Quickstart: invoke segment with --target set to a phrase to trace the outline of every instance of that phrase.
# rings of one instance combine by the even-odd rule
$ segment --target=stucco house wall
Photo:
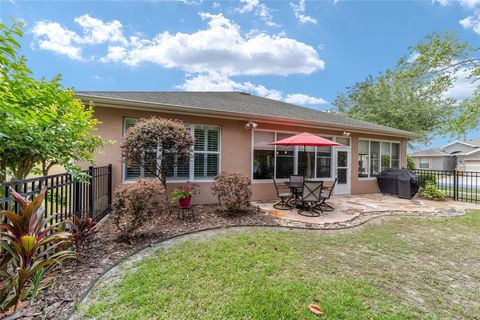
[[[106,107],[95,107],[95,117],[101,121],[97,133],[105,139],[116,142],[105,147],[96,154],[96,165],[113,164],[113,186],[117,186],[123,182],[123,167],[120,144],[123,136],[125,118],[141,118],[155,116],[182,120],[188,123],[221,126],[221,144],[220,171],[236,171],[251,177],[252,173],[252,130],[245,128],[245,121],[215,118],[182,114],[177,114]],[[350,169],[351,193],[370,193],[379,192],[376,178],[358,178],[358,142],[360,138],[394,141],[400,142],[400,167],[406,167],[407,158],[406,154],[408,139],[399,137],[356,132],[352,132],[350,136],[351,140],[351,164]],[[307,127],[291,125],[280,125],[258,122],[257,130],[263,129],[270,130],[286,131],[295,133],[306,132],[328,136],[342,136],[344,130],[340,127],[338,130]],[[260,182],[252,181],[253,200],[267,200],[276,198],[273,183]],[[197,181],[200,186],[200,195],[194,199],[196,203],[210,203],[216,201],[211,192],[211,181]],[[170,189],[174,188],[180,183],[172,182],[168,184]],[[327,185],[331,184],[331,180],[325,180]],[[81,166],[87,167],[86,163]]]

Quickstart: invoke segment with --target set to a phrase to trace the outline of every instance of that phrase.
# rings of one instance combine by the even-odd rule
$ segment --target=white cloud
[[[273,18],[270,12],[270,10],[265,4],[260,2],[260,0],[240,0],[240,1],[243,5],[243,7],[237,9],[238,12],[243,13],[253,12],[263,20],[267,25],[272,27],[276,27],[281,26],[273,21]]]
[[[272,99],[279,100],[294,104],[309,105],[318,105],[326,103],[325,99],[313,97],[303,94],[295,93],[297,94],[285,94],[281,91],[267,88],[262,85],[254,84],[248,81],[244,82],[237,82],[226,76],[216,73],[210,73],[208,74],[202,74],[188,77],[183,84],[177,86],[177,88],[188,91],[238,91],[251,93],[260,96]]]
[[[242,13],[250,12],[254,10],[260,3],[260,1],[258,0],[240,0],[241,3],[243,3],[243,7],[236,10],[239,12]]]
[[[432,0],[433,5],[434,4],[437,3],[441,5],[442,6],[446,6],[456,2],[457,3],[458,3],[464,7],[471,9],[476,7],[480,5],[480,0],[454,0],[456,1],[450,0]]]
[[[93,18],[88,15],[84,15],[73,19],[82,28],[83,34],[81,35],[62,26],[58,22],[42,21],[37,22],[31,30],[34,35],[36,42],[33,47],[40,49],[52,51],[60,54],[67,55],[70,59],[82,60],[82,46],[86,44],[90,45],[94,44],[109,43],[119,43],[123,45],[127,45],[127,41],[123,35],[122,29],[122,25],[117,19],[106,23],[99,19]]]
[[[314,18],[310,16],[305,15],[306,8],[305,5],[305,0],[300,0],[298,4],[293,3],[289,3],[293,10],[295,17],[302,23],[312,23],[316,24],[317,20]]]
[[[317,98],[303,94],[296,93],[298,94],[287,94],[287,95],[284,99],[284,101],[289,103],[303,105],[318,105],[325,104],[328,102],[327,101],[321,98]]]
[[[72,59],[81,60],[82,49],[77,45],[81,38],[74,32],[64,28],[59,24],[55,22],[41,21],[36,23],[32,30],[31,30],[37,41],[37,47],[40,49],[52,51],[65,55]]]
[[[451,88],[445,93],[445,97],[452,98],[459,100],[463,100],[471,97],[475,91],[480,86],[480,82],[477,78],[476,82],[475,79],[469,78],[469,71],[463,69],[456,72],[455,77],[456,75],[456,80]]]
[[[470,9],[475,7],[479,5],[480,5],[480,0],[460,0],[461,5],[466,6],[464,7],[470,8]],[[442,0],[444,1],[446,0]]]
[[[432,0],[433,5],[434,4],[437,3],[441,5],[441,6],[445,6],[449,5],[451,1],[449,0]]]
[[[135,37],[130,37],[130,44],[123,53],[119,48],[115,55],[110,47],[108,54],[103,61],[117,61],[132,66],[145,62],[151,62],[167,68],[177,68],[189,73],[208,73],[215,72],[227,75],[287,75],[295,73],[309,74],[324,69],[324,62],[313,47],[293,39],[280,36],[272,36],[265,33],[257,33],[243,36],[240,31],[240,27],[220,14],[201,13],[201,18],[208,21],[208,28],[194,32],[190,34],[182,33],[171,34],[167,31],[157,35],[152,40]]]
[[[461,25],[466,29],[471,29],[475,32],[480,35],[480,10],[478,10],[478,11],[474,13],[474,15],[469,16],[459,21],[460,25]]]
[[[84,34],[81,41],[88,44],[97,44],[107,42],[116,42],[124,44],[127,44],[127,42],[123,35],[122,24],[118,20],[114,20],[106,23],[99,19],[91,17],[87,14],[76,18],[73,20],[82,27]]]

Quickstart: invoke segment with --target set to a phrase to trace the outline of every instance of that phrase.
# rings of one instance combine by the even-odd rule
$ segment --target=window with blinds
[[[168,163],[167,180],[201,180],[212,179],[219,173],[220,161],[220,127],[200,125],[192,125],[191,127],[195,142],[193,149],[194,155],[192,161],[179,159],[173,154],[167,155],[166,160]],[[155,177],[155,171],[157,168],[158,150],[151,150],[145,153],[145,157],[143,162],[139,163],[129,159],[125,159],[125,180],[133,180],[146,177]],[[125,119],[124,126],[125,132],[136,123],[137,119]]]
[[[193,127],[195,141],[194,150],[194,163],[193,168],[195,180],[210,179],[214,178],[219,173],[220,159],[220,127],[197,125]]]

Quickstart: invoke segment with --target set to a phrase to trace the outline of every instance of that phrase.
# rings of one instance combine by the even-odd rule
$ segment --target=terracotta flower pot
[[[180,208],[189,208],[191,205],[191,197],[187,198],[184,198],[178,199],[178,204]]]

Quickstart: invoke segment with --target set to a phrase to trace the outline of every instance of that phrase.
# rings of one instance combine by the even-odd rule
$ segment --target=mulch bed
[[[118,241],[120,235],[110,215],[106,216],[97,226],[97,233],[90,246],[83,251],[78,261],[71,261],[65,262],[53,285],[45,291],[42,296],[32,305],[22,310],[23,316],[19,319],[64,319],[68,318],[75,304],[92,281],[102,274],[106,269],[118,263],[121,259],[138,250],[161,240],[178,234],[211,228],[238,225],[278,225],[277,220],[260,210],[255,209],[248,212],[233,214],[218,211],[216,205],[201,205],[193,207],[197,217],[194,222],[179,219],[176,212],[168,213],[162,213],[151,222],[147,223],[139,235],[129,243]]]

